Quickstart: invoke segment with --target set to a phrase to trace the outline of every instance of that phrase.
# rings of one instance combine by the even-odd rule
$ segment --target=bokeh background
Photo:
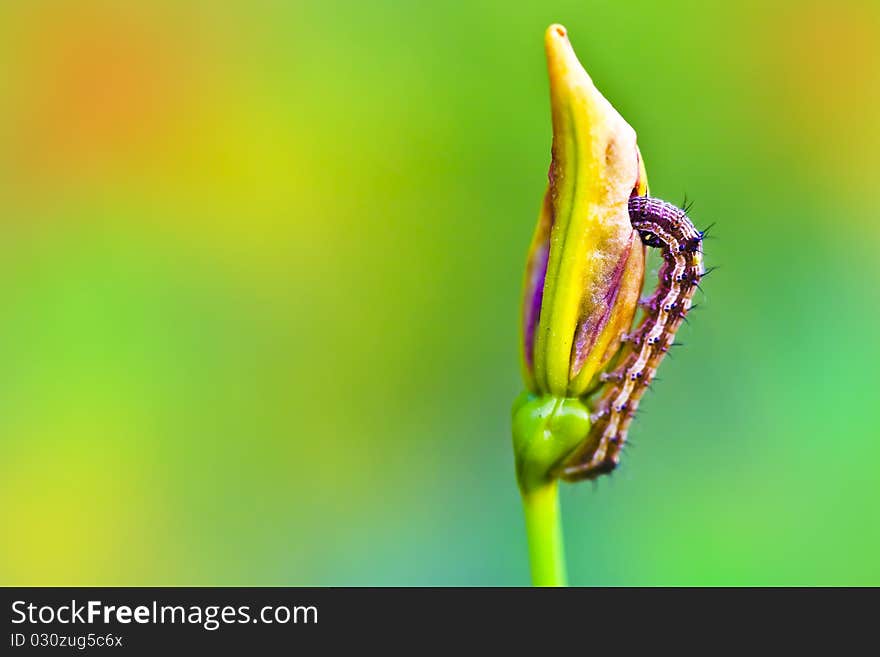
[[[125,2],[8,0],[0,12],[0,584],[308,585],[527,585],[526,548],[509,438],[509,406],[519,391],[518,308],[523,262],[546,182],[551,133],[542,30],[561,21],[597,85],[637,130],[654,194],[678,202],[688,195],[698,224],[717,222],[706,259],[722,268],[707,279],[701,305],[630,436],[636,446],[613,479],[563,489],[570,575],[574,584],[880,584],[880,442],[875,395],[880,370],[876,183],[880,168],[880,8],[869,2],[592,2],[581,0],[414,2]]]

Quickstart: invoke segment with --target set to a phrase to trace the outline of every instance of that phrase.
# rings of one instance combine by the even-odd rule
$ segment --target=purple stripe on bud
[[[549,240],[540,245],[532,255],[528,265],[528,277],[524,303],[523,332],[523,345],[525,362],[530,371],[533,367],[535,334],[540,316],[544,290],[544,283],[546,276],[549,257]]]
[[[599,303],[593,304],[588,314],[580,319],[577,326],[572,347],[570,377],[574,378],[578,375],[594,348],[599,337],[607,328],[615,310],[620,311],[617,307],[617,303],[623,284],[624,277],[632,252],[631,247],[625,250],[608,277],[604,294]],[[634,230],[630,241],[638,239]]]

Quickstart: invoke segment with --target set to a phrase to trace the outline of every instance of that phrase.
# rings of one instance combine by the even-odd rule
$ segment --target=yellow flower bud
[[[580,398],[595,386],[598,375],[620,348],[620,335],[631,326],[644,276],[644,245],[630,223],[627,204],[631,195],[647,193],[647,179],[636,142],[635,132],[596,88],[575,55],[563,26],[553,24],[544,34],[549,75],[553,131],[552,158],[549,173],[549,183],[527,261],[522,318],[524,376],[528,390],[533,394]]]

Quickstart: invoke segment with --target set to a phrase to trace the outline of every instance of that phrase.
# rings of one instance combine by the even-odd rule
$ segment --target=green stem
[[[566,573],[557,481],[554,480],[534,488],[527,493],[522,493],[533,585],[545,587],[558,586],[566,586]]]

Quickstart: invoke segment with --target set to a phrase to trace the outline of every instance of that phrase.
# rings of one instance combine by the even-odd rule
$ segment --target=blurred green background
[[[868,2],[400,2],[2,2],[0,29],[0,584],[347,585],[523,585],[530,580],[509,432],[509,406],[521,388],[517,344],[521,274],[549,165],[550,123],[542,30],[561,21],[596,84],[638,132],[654,195],[679,203],[687,193],[697,224],[717,222],[706,260],[722,268],[707,279],[701,304],[630,435],[635,445],[616,477],[562,491],[570,575],[574,584],[880,584],[880,442],[874,398],[880,371],[876,187],[880,166],[880,8]]]

